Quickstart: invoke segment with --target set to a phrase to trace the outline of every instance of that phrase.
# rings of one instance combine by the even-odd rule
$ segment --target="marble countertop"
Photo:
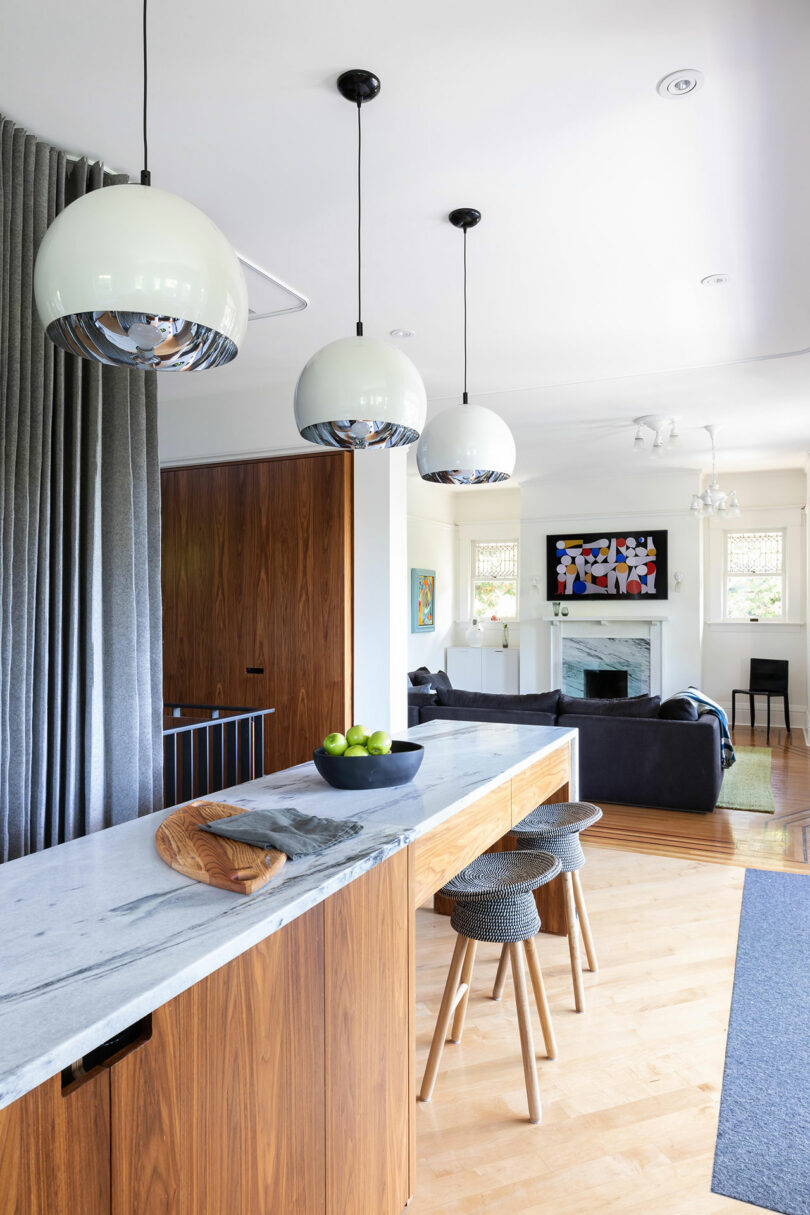
[[[196,883],[163,864],[154,847],[154,831],[168,811],[125,823],[0,866],[0,1109],[20,1097],[93,1048],[219,968],[577,733],[573,730],[553,727],[437,721],[409,729],[406,737],[425,744],[425,759],[413,783],[394,789],[358,792],[332,790],[309,762],[210,796],[249,809],[285,805],[325,817],[360,819],[365,830],[317,857],[290,861],[266,887],[247,897]]]

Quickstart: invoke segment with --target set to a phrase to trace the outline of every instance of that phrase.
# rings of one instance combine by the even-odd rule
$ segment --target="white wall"
[[[699,489],[699,473],[650,468],[647,464],[631,475],[560,479],[540,478],[522,485],[521,570],[521,692],[545,690],[550,687],[550,625],[541,618],[551,616],[551,606],[546,597],[545,545],[547,533],[560,532],[668,531],[668,561],[671,591],[668,600],[633,601],[617,600],[610,613],[623,616],[664,617],[662,693],[666,696],[701,679],[702,583],[702,528],[689,514],[690,495]],[[599,618],[607,613],[604,600],[569,604],[572,618]],[[675,592],[672,575],[677,569],[684,574],[680,592]]]
[[[412,475],[408,480],[408,610],[410,614],[410,570],[414,568],[436,569],[436,629],[433,633],[416,634],[408,632],[408,670],[424,665],[433,670],[445,667],[447,645],[464,644],[464,633],[470,621],[468,590],[470,583],[470,545],[472,540],[494,540],[520,537],[520,487],[454,489],[425,482]],[[486,622],[484,644],[496,646],[502,644],[502,627]],[[518,627],[510,625],[510,647],[519,644]]]
[[[807,714],[807,637],[806,622],[807,580],[807,541],[806,528],[807,476],[803,469],[755,473],[723,473],[721,485],[736,488],[743,510],[739,518],[726,521],[713,517],[705,524],[708,542],[705,549],[705,622],[703,657],[703,689],[731,711],[731,688],[747,686],[749,663],[752,657],[787,659],[790,664],[790,700],[792,724],[804,727]],[[784,529],[786,533],[787,590],[787,618],[785,622],[727,623],[722,620],[722,589],[724,558],[724,539],[726,530]],[[748,704],[738,697],[739,720],[748,723]],[[773,720],[780,725],[783,721],[781,705],[773,702]],[[761,697],[757,704],[758,721],[765,723],[765,701]]]
[[[407,500],[406,449],[395,449],[355,453],[354,461],[354,720],[372,729],[385,729],[392,733],[399,732],[407,726],[407,652],[401,641],[409,624],[406,609],[407,553],[406,506]]]
[[[407,535],[408,585],[407,589],[408,671],[424,665],[431,670],[445,669],[445,648],[452,643],[455,613],[457,570],[457,530],[454,518],[453,492],[444,486],[431,484],[412,476],[408,478],[407,497]],[[410,620],[411,572],[413,568],[427,568],[436,570],[435,632],[430,633],[412,633]]]

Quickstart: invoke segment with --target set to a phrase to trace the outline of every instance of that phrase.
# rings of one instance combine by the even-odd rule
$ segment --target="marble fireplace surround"
[[[586,669],[628,671],[628,696],[646,694],[661,695],[663,664],[663,626],[667,617],[628,617],[613,616],[594,618],[549,617],[551,687],[560,687],[565,694],[584,697],[584,673]]]

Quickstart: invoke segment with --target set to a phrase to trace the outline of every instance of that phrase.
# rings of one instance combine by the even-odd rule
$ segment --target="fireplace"
[[[628,696],[628,670],[594,669],[584,669],[584,693],[586,698],[622,698]]]

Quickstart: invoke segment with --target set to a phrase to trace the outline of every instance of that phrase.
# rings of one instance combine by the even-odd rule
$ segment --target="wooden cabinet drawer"
[[[510,783],[505,784],[482,798],[415,842],[415,899],[416,907],[508,831],[512,823]]]
[[[570,744],[552,752],[516,776],[512,778],[512,816],[511,825],[519,822],[541,803],[548,800],[559,792],[562,801],[569,796],[568,787],[570,776]]]

